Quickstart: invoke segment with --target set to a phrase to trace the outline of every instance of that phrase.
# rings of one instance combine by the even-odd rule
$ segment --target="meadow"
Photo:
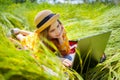
[[[1,31],[0,38],[0,80],[58,80],[66,80],[70,75],[70,80],[76,80],[78,77],[78,80],[120,80],[120,62],[119,64],[120,58],[120,45],[119,47],[120,41],[120,36],[119,38],[120,32],[120,6],[116,6],[111,4],[96,3],[92,4],[80,4],[76,5],[72,4],[51,4],[45,3],[39,4],[28,2],[24,3],[16,3],[18,4],[12,3],[7,4],[5,3],[0,3],[0,33]],[[46,49],[44,45],[42,45],[44,50],[43,51],[44,54],[37,54],[39,58],[35,59],[31,56],[32,52],[33,51],[16,50],[16,49],[13,43],[9,41],[7,37],[10,29],[13,28],[17,28],[15,27],[22,29],[32,31],[36,28],[33,22],[34,20],[34,16],[40,11],[45,9],[49,9],[56,13],[60,13],[60,19],[63,23],[67,32],[67,33],[69,40],[75,40],[79,38],[83,38],[83,37],[111,30],[112,32],[108,43],[105,51],[107,58],[103,63],[99,63],[95,68],[89,70],[84,76],[80,73],[79,74],[75,72],[70,70],[62,65],[59,60],[59,59],[48,50]],[[47,66],[48,70],[47,72],[43,70],[44,66],[43,65]],[[65,74],[66,71],[69,74]],[[52,72],[52,74],[50,73],[48,72]]]

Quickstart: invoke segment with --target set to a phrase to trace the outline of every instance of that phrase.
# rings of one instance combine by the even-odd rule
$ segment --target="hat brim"
[[[36,33],[40,33],[41,32],[48,27],[55,21],[59,18],[59,14],[57,14],[52,17],[44,24],[39,28],[35,30]]]

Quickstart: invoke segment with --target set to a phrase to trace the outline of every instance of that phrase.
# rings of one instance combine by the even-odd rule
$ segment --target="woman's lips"
[[[58,37],[60,37],[61,33],[57,34],[59,35],[55,35]]]

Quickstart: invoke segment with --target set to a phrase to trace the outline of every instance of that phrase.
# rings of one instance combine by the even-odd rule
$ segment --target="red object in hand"
[[[71,54],[75,53],[75,49],[77,46],[77,41],[69,41],[70,49],[70,54]]]

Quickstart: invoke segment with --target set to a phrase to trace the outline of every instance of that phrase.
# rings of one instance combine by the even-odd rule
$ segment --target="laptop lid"
[[[75,55],[73,62],[72,68],[78,71],[79,70],[80,72],[82,67],[82,71],[84,69],[86,69],[90,67],[94,67],[99,61],[100,63],[100,60],[103,54],[104,54],[105,48],[106,46],[111,33],[111,31],[109,31],[101,33],[86,37],[82,38],[78,40],[77,48],[75,49],[77,49],[77,53]]]

